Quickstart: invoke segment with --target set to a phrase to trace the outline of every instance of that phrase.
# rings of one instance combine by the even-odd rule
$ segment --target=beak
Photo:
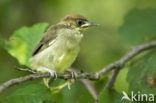
[[[99,24],[92,22],[87,21],[80,27],[85,28],[92,26],[98,26]]]

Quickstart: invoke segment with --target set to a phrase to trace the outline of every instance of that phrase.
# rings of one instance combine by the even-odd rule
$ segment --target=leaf
[[[156,24],[156,19],[155,21],[156,15],[156,9],[144,9],[140,10],[138,9],[134,9],[128,13],[125,17],[124,19],[124,23],[119,29],[119,35],[126,41],[132,43],[137,43],[144,40],[145,39],[150,39],[150,40],[154,38],[156,38],[156,28],[155,30]]]
[[[52,97],[53,97],[51,101],[52,102],[47,102],[50,103],[64,103],[64,94],[62,92],[58,92],[53,94],[52,93]],[[69,99],[69,101],[70,101],[70,100]]]
[[[127,76],[127,81],[128,81],[130,85],[129,88],[129,92],[133,91],[136,92],[140,92],[146,94],[156,94],[156,63],[155,65],[156,58],[156,54],[155,50],[151,50],[153,51],[150,51],[146,53],[142,56],[134,60],[129,67],[129,70]]]
[[[128,93],[128,89],[129,85],[126,79],[128,71],[128,68],[124,68],[122,69],[121,69],[118,75],[114,84],[114,87],[117,92],[122,93],[124,90],[127,94]]]
[[[79,87],[81,86],[77,84],[78,86],[76,87],[80,89],[74,92],[79,94],[75,95],[76,100],[77,98],[77,103],[95,103],[95,101],[93,97],[89,91],[84,85],[83,83],[82,87]],[[79,91],[79,92],[78,93],[78,91]],[[82,96],[82,94],[83,94],[83,95]],[[79,96],[79,97],[78,98],[78,96]]]
[[[38,84],[31,84],[33,85],[29,85],[23,88],[21,88],[19,89],[9,96],[2,100],[2,102],[7,103],[43,103],[45,101],[50,101],[52,99],[51,94],[48,88],[47,89],[44,85]]]
[[[5,46],[5,42],[0,34],[0,48],[3,48]]]
[[[71,85],[71,89],[70,91],[66,85],[66,87],[61,90],[63,91],[61,91],[64,96],[64,103],[94,103],[95,102],[92,96],[85,86],[79,81],[75,81],[75,83]]]
[[[98,92],[102,91],[109,79],[108,75],[105,75],[101,77],[98,81],[94,81],[94,85],[97,91]]]
[[[6,49],[7,49],[10,54],[18,60],[20,64],[24,65],[29,66],[29,62],[28,61],[31,56],[31,54],[33,50],[33,49],[37,44],[41,38],[45,29],[48,25],[47,23],[38,23],[40,24],[36,24],[31,27],[23,27],[13,33],[11,37],[10,37],[8,42],[7,43],[8,45]]]
[[[121,101],[121,99],[123,95],[122,95],[117,92],[113,90],[105,90],[101,91],[101,92],[99,96],[99,103],[131,103],[126,101],[125,100]]]
[[[70,84],[71,89],[69,90],[67,86],[60,90],[60,92],[52,92],[53,94],[52,93],[53,98],[53,102],[56,103],[54,102],[61,103],[94,103],[95,101],[90,93],[80,81],[75,81],[75,84],[74,82],[71,86]]]

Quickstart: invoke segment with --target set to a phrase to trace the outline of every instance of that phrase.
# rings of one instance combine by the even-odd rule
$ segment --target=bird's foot
[[[72,71],[71,74],[72,79],[76,79],[78,75],[77,72]]]
[[[73,79],[76,79],[78,75],[79,74],[75,71],[68,69],[69,70],[64,71],[71,74],[71,78]]]
[[[47,72],[51,73],[50,74],[50,76],[54,77],[55,81],[57,79],[57,75],[56,71],[51,70]]]
[[[70,70],[66,70],[65,72],[67,72],[71,74],[71,79],[69,79],[69,82],[68,80],[67,84],[69,91],[71,89],[70,85],[75,81],[78,75],[78,73],[74,71]]]
[[[56,71],[53,70],[45,67],[40,67],[39,66],[38,71],[42,71],[50,73],[50,76],[55,78],[56,79],[57,79],[57,75]]]
[[[37,71],[42,72],[47,72],[51,75],[49,76],[51,77],[42,79],[44,80],[44,84],[49,88],[50,88],[49,84],[50,84],[51,79],[52,81],[52,77],[56,80],[57,79],[57,75],[55,71],[51,69],[44,67],[39,67],[37,70]]]

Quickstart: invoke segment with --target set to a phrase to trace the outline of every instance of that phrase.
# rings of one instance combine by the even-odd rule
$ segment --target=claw
[[[73,77],[75,80],[78,75],[77,72],[71,72],[72,79]]]
[[[54,77],[55,81],[57,78],[57,74],[58,73],[54,72]]]
[[[57,79],[57,75],[56,71],[53,70],[45,67],[40,67],[39,66],[38,71],[45,71],[51,74],[49,75],[53,77],[56,79]]]
[[[50,73],[50,76],[53,76],[55,80],[57,79],[57,75],[56,71],[54,71],[50,69],[50,70],[47,71]]]

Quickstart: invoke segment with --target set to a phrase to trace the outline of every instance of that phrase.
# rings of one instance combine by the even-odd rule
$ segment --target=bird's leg
[[[72,71],[71,74],[72,78],[75,79],[76,79],[78,75],[77,72]]]
[[[49,86],[51,78],[43,78],[43,81],[47,88],[50,88],[50,86]]]
[[[56,80],[57,79],[57,75],[55,71],[51,69],[44,67],[39,67],[37,70],[41,72],[46,72],[50,73],[50,77],[51,75],[52,77],[42,79],[44,80],[44,84],[49,88],[50,88],[49,84],[52,78],[53,76]]]
[[[66,69],[66,72],[71,73],[71,77],[72,79],[76,79],[78,75],[78,73],[72,70],[68,69],[67,71]]]
[[[57,79],[57,76],[56,71],[53,70],[46,67],[39,67],[37,70],[41,72],[46,72],[50,73],[50,76],[55,77],[53,78]]]
[[[68,69],[67,71],[66,69],[66,72],[71,73],[71,80],[70,78],[67,84],[69,90],[70,88],[71,90],[70,86],[76,79],[77,75],[78,76],[77,72],[76,72],[72,70]]]
[[[70,89],[70,85],[75,81],[78,74],[76,73],[78,72],[71,71],[71,79],[69,79],[68,84],[68,89]]]

